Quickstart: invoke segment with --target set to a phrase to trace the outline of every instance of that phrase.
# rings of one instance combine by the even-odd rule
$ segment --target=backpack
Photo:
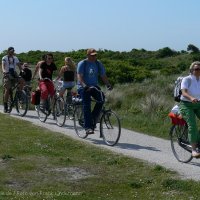
[[[184,77],[178,77],[176,81],[175,80],[174,93],[174,99],[176,102],[180,102],[180,98],[182,93],[181,88],[181,83]],[[191,78],[190,77],[186,78],[188,79],[188,85],[189,83],[188,87],[190,87],[191,83]]]

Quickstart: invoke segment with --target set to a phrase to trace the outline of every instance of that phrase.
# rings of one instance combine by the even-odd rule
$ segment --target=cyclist
[[[41,93],[41,97],[40,104],[43,110],[45,107],[45,102],[48,97],[49,93],[52,98],[53,96],[55,91],[54,86],[52,80],[51,82],[52,78],[53,72],[57,70],[57,68],[54,62],[53,61],[53,55],[51,53],[47,53],[45,57],[45,61],[40,63],[39,70],[39,77],[40,79],[39,86]]]
[[[190,144],[191,142],[192,150],[192,156],[197,158],[200,157],[200,149],[197,148],[200,141],[200,134],[198,130],[196,119],[196,115],[200,120],[200,61],[195,61],[197,62],[193,62],[190,66],[190,75],[186,77],[184,77],[181,83],[181,92],[182,90],[181,101],[179,106],[180,110],[180,113],[187,123],[188,127],[188,137]]]
[[[4,112],[7,113],[8,111],[8,103],[9,91],[12,86],[17,82],[19,82],[19,89],[22,90],[24,85],[24,81],[23,78],[20,78],[16,71],[16,67],[17,65],[20,71],[22,70],[21,65],[18,58],[14,55],[15,49],[14,51],[14,47],[9,47],[7,50],[7,55],[3,56],[2,61],[3,80],[4,94],[3,93],[4,104]]]
[[[71,93],[71,89],[75,86],[76,74],[76,69],[75,64],[70,57],[66,57],[65,60],[65,64],[60,70],[58,77],[55,79],[57,80],[62,77],[63,81],[62,87],[59,94],[62,97],[67,89],[67,100],[66,98],[67,103],[71,103],[72,99]]]
[[[110,84],[106,75],[105,69],[103,65],[100,61],[97,60],[97,52],[95,49],[91,48],[87,50],[87,59],[83,60],[78,63],[77,71],[78,87],[78,91],[81,96],[83,105],[84,119],[84,127],[86,131],[86,134],[92,134],[94,133],[94,129],[103,105],[104,101],[104,96],[102,92],[100,92],[100,88],[98,85],[98,77],[100,76],[102,80],[107,87],[107,88],[111,90],[112,88]],[[92,97],[97,101],[91,113],[91,97]]]
[[[30,84],[32,76],[32,72],[29,68],[29,67],[28,63],[24,63],[22,67],[22,70],[21,70],[19,75],[24,79],[25,83],[25,84],[30,86]]]

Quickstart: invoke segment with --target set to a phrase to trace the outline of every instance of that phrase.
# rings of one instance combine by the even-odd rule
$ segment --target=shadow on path
[[[161,152],[161,150],[154,147],[149,146],[145,146],[134,144],[122,143],[118,143],[114,146],[121,149],[134,150],[139,150],[143,149],[151,151]],[[97,144],[104,144],[106,145],[102,138],[99,138],[99,140],[91,138],[87,138],[88,141],[89,139],[92,143]]]

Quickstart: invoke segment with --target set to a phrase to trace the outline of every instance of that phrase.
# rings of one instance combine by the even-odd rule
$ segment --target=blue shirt
[[[99,74],[101,76],[105,75],[105,68],[102,63],[98,61],[94,62],[91,62],[87,60],[83,60],[79,62],[77,68],[77,74],[82,74],[83,76],[84,83],[88,86],[97,86],[98,84],[98,78]],[[78,88],[82,87],[79,81],[78,82]]]

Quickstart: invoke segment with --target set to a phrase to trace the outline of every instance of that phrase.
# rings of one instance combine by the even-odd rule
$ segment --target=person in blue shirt
[[[86,131],[86,134],[92,134],[94,133],[94,129],[103,105],[104,101],[104,96],[99,86],[98,85],[98,80],[99,76],[100,76],[103,82],[107,87],[111,91],[112,87],[107,78],[105,68],[102,63],[98,60],[97,59],[97,52],[95,49],[91,48],[87,50],[87,59],[85,59],[79,62],[77,68],[77,74],[78,84],[77,86],[78,92],[81,96],[83,105],[84,119],[84,127]],[[92,111],[91,110],[91,97],[92,97],[97,101]]]

